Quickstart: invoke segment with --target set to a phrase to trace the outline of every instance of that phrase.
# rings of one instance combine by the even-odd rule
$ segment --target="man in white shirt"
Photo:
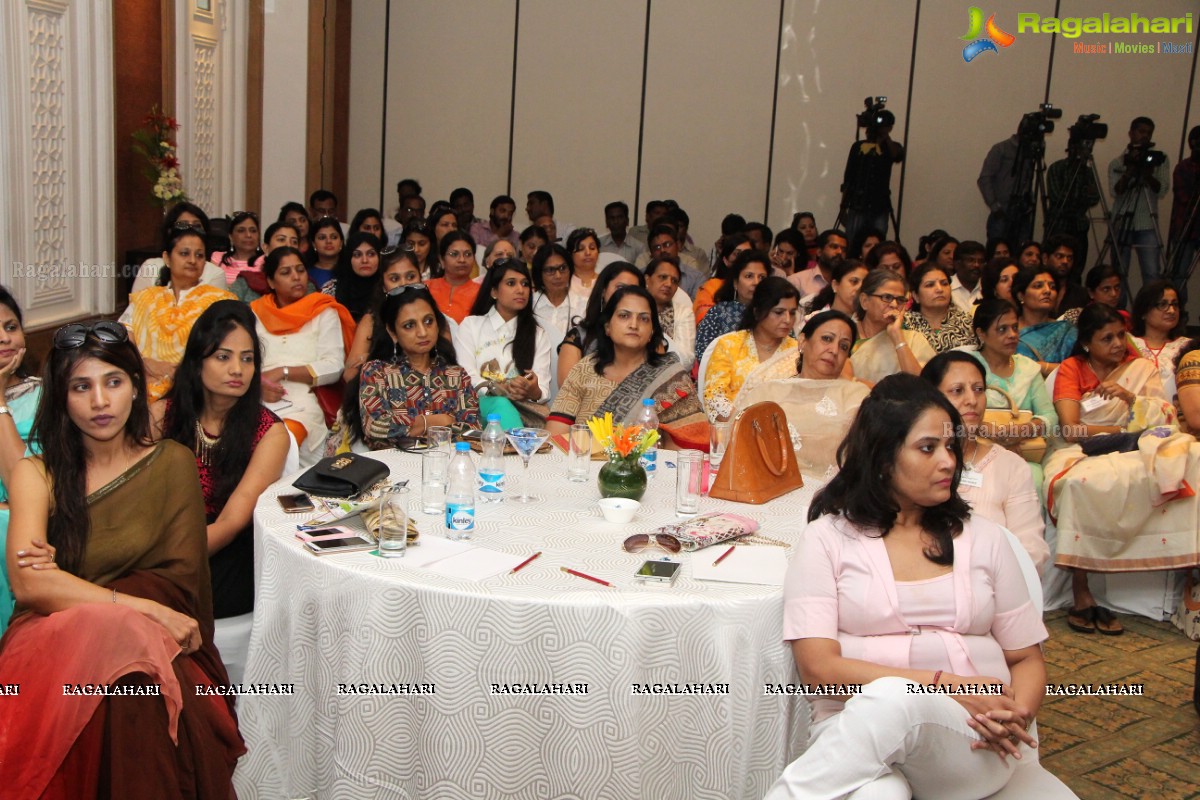
[[[834,270],[843,262],[848,244],[845,234],[841,230],[831,229],[821,233],[817,239],[818,251],[816,266],[795,273],[787,277],[788,281],[797,287],[802,298],[815,294],[830,283]]]
[[[629,216],[628,205],[621,201],[615,201],[604,206],[606,225],[610,232],[600,238],[600,248],[602,252],[608,252],[618,255],[621,260],[634,263],[645,250],[644,245],[628,236]]]
[[[967,240],[960,243],[955,250],[955,273],[951,278],[951,290],[952,300],[958,308],[973,318],[976,304],[982,297],[980,281],[981,272],[986,261],[986,247],[980,242]]]

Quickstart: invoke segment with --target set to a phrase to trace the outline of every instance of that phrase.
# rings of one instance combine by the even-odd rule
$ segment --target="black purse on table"
[[[350,498],[367,490],[388,477],[390,471],[387,465],[375,459],[357,453],[347,453],[322,459],[293,482],[294,487],[310,494],[322,497]]]

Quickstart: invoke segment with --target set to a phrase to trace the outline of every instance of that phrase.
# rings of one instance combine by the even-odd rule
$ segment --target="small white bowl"
[[[630,522],[640,508],[641,503],[630,498],[602,498],[598,504],[606,521],[611,523],[622,524]]]

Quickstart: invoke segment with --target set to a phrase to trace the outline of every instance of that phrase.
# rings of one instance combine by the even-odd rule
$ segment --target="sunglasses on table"
[[[128,332],[124,325],[110,320],[103,320],[93,323],[72,323],[59,328],[53,336],[53,345],[55,349],[64,350],[75,349],[83,345],[89,335],[103,343],[116,344],[128,341]]]
[[[630,536],[623,542],[623,548],[626,552],[637,553],[650,549],[658,548],[672,554],[679,553],[682,549],[682,545],[679,539],[669,534],[651,534],[643,533]]]

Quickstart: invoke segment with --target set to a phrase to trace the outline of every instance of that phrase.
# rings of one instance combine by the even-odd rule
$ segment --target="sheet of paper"
[[[452,555],[436,562],[427,567],[428,571],[454,578],[480,581],[510,571],[528,557],[527,555],[513,555],[480,547],[474,547],[461,553]]]
[[[453,541],[441,536],[422,534],[419,538],[419,544],[407,548],[405,560],[413,566],[419,568],[427,568],[447,558],[458,555],[472,549],[472,545],[468,542]]]
[[[787,556],[785,548],[774,546],[737,546],[732,553],[717,566],[712,565],[728,548],[721,544],[697,552],[691,555],[693,578],[701,580],[766,585],[783,587],[787,565]]]

